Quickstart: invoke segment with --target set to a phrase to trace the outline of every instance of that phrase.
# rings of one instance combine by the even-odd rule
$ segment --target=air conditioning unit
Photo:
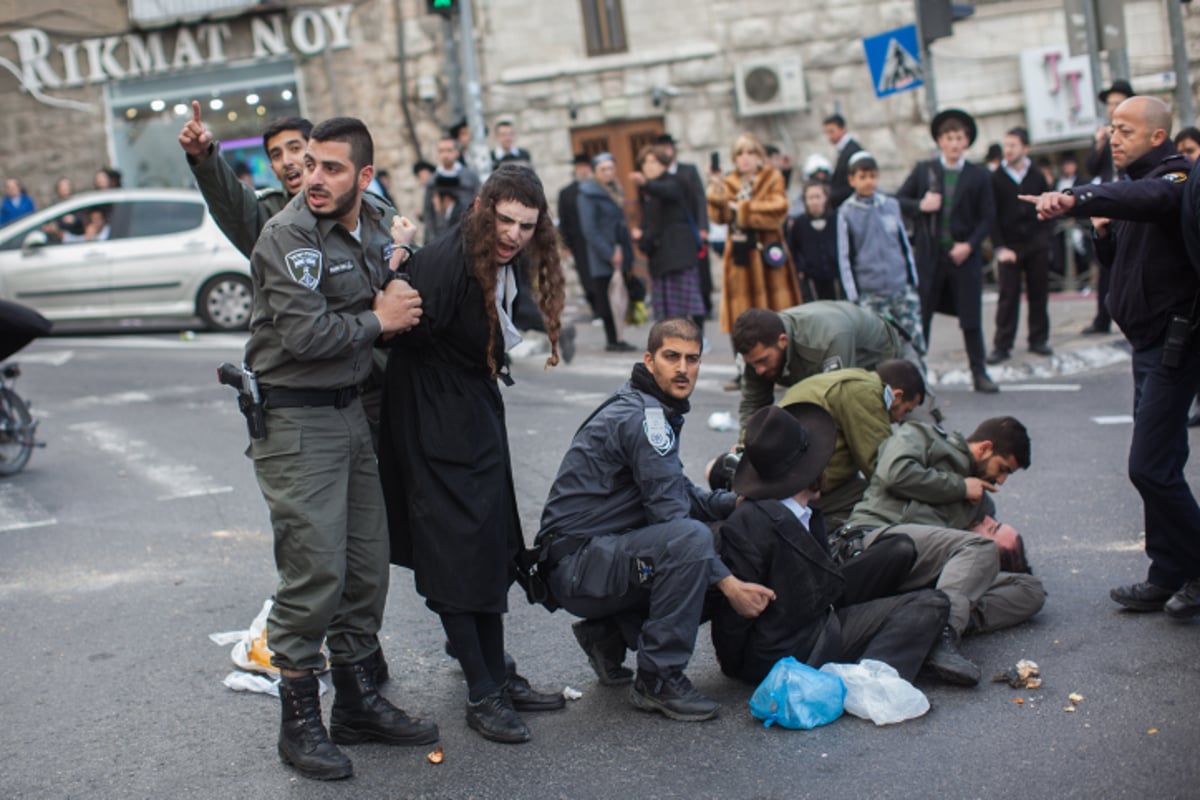
[[[801,110],[808,107],[802,62],[798,56],[773,56],[747,59],[735,64],[734,79],[738,115],[743,117]]]

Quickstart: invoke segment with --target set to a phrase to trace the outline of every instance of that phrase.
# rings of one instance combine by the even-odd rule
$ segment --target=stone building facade
[[[0,0],[0,173],[22,179],[41,204],[60,174],[86,189],[97,167],[114,163],[132,185],[186,185],[176,138],[188,100],[202,100],[204,119],[264,181],[269,177],[255,141],[265,120],[290,112],[317,120],[339,114],[363,117],[376,137],[376,167],[389,169],[402,211],[419,207],[419,193],[408,168],[419,155],[431,159],[438,133],[456,120],[444,47],[453,25],[427,12],[426,0],[357,0],[328,3],[239,0],[97,0],[93,2]],[[930,153],[924,88],[877,99],[861,39],[913,23],[913,0],[665,0],[475,0],[473,7],[483,109],[488,125],[509,118],[551,192],[570,180],[572,152],[608,147],[628,166],[634,148],[660,130],[674,134],[682,159],[705,164],[714,150],[728,168],[730,143],[745,129],[790,153],[798,166],[809,153],[833,154],[821,133],[821,120],[836,110],[844,115],[855,135],[881,162],[884,187],[895,187],[914,161]],[[974,16],[955,24],[953,37],[934,43],[932,60],[939,106],[960,106],[977,115],[981,131],[972,158],[1013,125],[1027,124],[1029,89],[1022,75],[1023,51],[1066,46],[1065,16],[1060,0],[976,0]],[[1169,94],[1173,83],[1167,18],[1162,0],[1125,0],[1129,60],[1135,89]],[[777,110],[762,114],[737,88],[746,73],[765,66],[776,70],[790,93]],[[1183,5],[1189,46],[1200,46],[1200,12]],[[1084,147],[1089,136],[1077,135],[1038,144],[1046,152]],[[1089,89],[1078,110],[1080,121],[1095,122]],[[1193,60],[1192,84],[1200,87]]]

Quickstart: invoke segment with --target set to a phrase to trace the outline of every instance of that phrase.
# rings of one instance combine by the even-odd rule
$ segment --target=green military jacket
[[[232,168],[220,154],[218,145],[214,143],[207,158],[198,162],[189,156],[187,160],[212,217],[220,229],[237,249],[249,258],[261,232],[268,221],[287,205],[289,199],[285,192],[278,188],[255,190],[238,180]]]
[[[862,500],[858,503],[847,521],[847,525],[888,525],[900,523],[915,523],[967,530],[986,514],[995,510],[988,495],[977,505],[966,500],[966,479],[975,475],[977,465],[964,436],[959,433],[949,433],[937,426],[908,420],[880,447],[875,471]]]
[[[291,198],[278,187],[254,190],[238,179],[233,169],[220,153],[218,144],[213,143],[208,157],[202,161],[196,161],[189,155],[187,160],[212,217],[220,229],[234,246],[249,258],[266,223],[286,206]],[[372,192],[364,192],[364,202],[380,210],[388,224],[397,212],[387,201]]]
[[[802,380],[787,390],[780,402],[781,407],[801,402],[815,403],[829,411],[837,426],[837,436],[834,451],[825,471],[826,490],[831,491],[845,484],[859,471],[868,479],[876,470],[876,450],[892,433],[889,410],[885,402],[885,386],[877,373],[855,368],[817,374]]]
[[[873,312],[846,301],[816,301],[779,311],[788,341],[782,372],[776,383],[781,386],[790,387],[809,377],[823,372],[827,361],[836,357],[842,367],[873,369],[882,362],[902,357],[903,341],[895,328]],[[742,394],[739,410],[739,421],[743,437],[748,418],[756,411],[774,402],[774,385],[748,368],[744,371]]]
[[[372,311],[375,292],[382,286],[387,270],[385,254],[391,245],[389,221],[377,207],[363,201],[359,219],[360,242],[335,219],[315,217],[308,208],[302,192],[266,223],[251,256],[251,271],[255,292],[245,359],[248,366],[257,372],[263,386],[299,389],[337,389],[360,384],[372,370],[371,348],[380,333],[380,322]]]

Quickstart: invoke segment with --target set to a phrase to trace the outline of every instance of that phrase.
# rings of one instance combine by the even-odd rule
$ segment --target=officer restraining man
[[[244,361],[260,380],[267,436],[251,440],[247,454],[253,459],[256,477],[271,512],[279,583],[268,622],[268,643],[281,676],[282,722],[278,746],[280,757],[307,777],[326,780],[351,776],[352,762],[334,746],[372,740],[393,744],[423,744],[439,738],[435,724],[410,718],[376,692],[375,673],[379,630],[388,587],[389,547],[383,497],[359,387],[371,369],[373,343],[380,336],[409,330],[420,318],[420,298],[404,280],[384,281],[404,252],[393,244],[384,214],[361,199],[373,173],[373,143],[361,120],[336,117],[313,128],[305,160],[304,190],[266,224],[250,259],[256,295]],[[321,641],[327,641],[336,693],[331,720],[332,743],[322,723],[316,672],[325,667]]]
[[[1093,218],[1097,257],[1112,267],[1107,303],[1109,312],[1133,348],[1134,426],[1128,462],[1129,477],[1143,500],[1146,552],[1151,561],[1145,581],[1111,589],[1110,598],[1128,610],[1148,612],[1164,610],[1171,616],[1186,619],[1200,614],[1200,509],[1184,475],[1188,452],[1187,412],[1200,384],[1200,277],[1195,266],[1200,260],[1194,181],[1199,178],[1171,141],[1171,110],[1157,98],[1136,95],[1121,102],[1112,115],[1110,144],[1114,165],[1131,179],[1021,198],[1036,203],[1039,220],[1064,215]]]
[[[549,571],[548,586],[557,603],[571,613],[586,618],[572,627],[602,685],[622,684],[634,678],[633,672],[622,666],[627,647],[637,649],[637,671],[630,697],[636,707],[682,721],[706,721],[718,715],[719,703],[695,689],[683,672],[693,652],[707,589],[712,585],[722,592],[737,613],[749,618],[759,615],[775,595],[770,589],[734,577],[715,552],[712,532],[702,520],[725,519],[735,508],[737,496],[729,491],[707,492],[695,486],[684,474],[679,455],[679,436],[699,369],[701,348],[700,331],[690,319],[672,318],[654,324],[642,362],[635,365],[629,382],[595,411],[576,432],[548,496],[536,545],[543,553],[540,569]]]

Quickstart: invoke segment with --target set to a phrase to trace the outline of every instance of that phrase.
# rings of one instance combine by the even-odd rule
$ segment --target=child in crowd
[[[877,163],[869,153],[862,151],[852,157],[849,167],[849,181],[854,193],[838,208],[837,221],[838,258],[842,285],[847,299],[871,310],[896,324],[908,337],[916,350],[923,356],[927,350],[922,330],[920,299],[917,290],[917,275],[912,250],[903,226],[900,207],[896,200],[877,191],[879,172]]]
[[[808,181],[803,188],[803,199],[804,213],[790,219],[787,231],[787,242],[792,255],[804,300],[839,300],[842,296],[838,283],[838,261],[836,221],[829,202],[830,192],[827,184],[817,181]]]

